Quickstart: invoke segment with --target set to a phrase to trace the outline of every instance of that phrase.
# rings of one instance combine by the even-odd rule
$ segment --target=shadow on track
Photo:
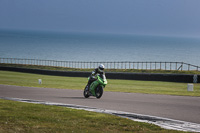
[[[60,97],[58,98],[69,99],[94,99],[91,97],[92,98],[79,97]]]

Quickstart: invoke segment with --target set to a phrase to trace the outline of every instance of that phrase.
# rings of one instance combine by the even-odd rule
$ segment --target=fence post
[[[183,69],[183,61],[182,63],[181,72]]]
[[[188,71],[190,71],[190,64],[188,64]]]
[[[165,61],[165,70],[167,70],[166,63]]]
[[[170,63],[170,72],[171,70],[171,61]]]
[[[150,62],[150,71],[152,68],[152,62]]]
[[[146,71],[147,69],[147,61],[146,63]]]
[[[160,62],[160,70],[162,70],[162,62]]]
[[[76,68],[76,61],[74,61],[74,63],[73,67]]]
[[[137,62],[137,69],[139,69],[139,62]]]
[[[142,63],[142,71],[143,69],[143,61]]]
[[[75,62],[74,60],[74,68],[76,68],[77,64],[76,60]]]

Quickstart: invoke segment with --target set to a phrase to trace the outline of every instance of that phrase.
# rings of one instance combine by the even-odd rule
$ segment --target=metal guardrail
[[[63,61],[49,60],[31,59],[13,58],[0,58],[0,63],[11,64],[33,65],[42,66],[47,66],[62,67],[73,68],[88,69],[92,69],[98,67],[99,64],[104,64],[107,69],[129,69],[148,70],[178,70],[183,71],[181,70],[191,71],[196,70],[194,71],[199,71],[200,69],[200,67],[198,66],[182,62],[132,62],[128,61],[116,62],[92,62],[74,61]]]

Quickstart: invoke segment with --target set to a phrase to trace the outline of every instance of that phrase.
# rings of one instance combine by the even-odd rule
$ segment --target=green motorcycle
[[[83,93],[84,97],[87,98],[91,96],[93,96],[99,99],[103,94],[103,90],[107,84],[107,81],[105,75],[97,75],[97,80],[95,80],[95,81],[91,83],[89,91],[88,89],[88,85],[86,85],[86,86]],[[89,76],[88,79],[89,81]]]

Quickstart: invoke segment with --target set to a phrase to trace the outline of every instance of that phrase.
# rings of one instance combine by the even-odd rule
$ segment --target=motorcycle
[[[107,81],[105,75],[97,75],[97,80],[96,80],[90,84],[90,88],[88,91],[88,86],[87,84],[84,90],[83,94],[85,98],[90,98],[88,97],[93,96],[99,99],[103,95],[103,91],[106,85],[107,85]],[[89,79],[91,77],[88,77],[88,81]]]

